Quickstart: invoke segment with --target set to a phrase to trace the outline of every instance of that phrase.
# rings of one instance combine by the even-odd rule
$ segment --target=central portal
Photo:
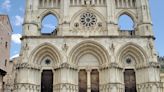
[[[53,74],[52,70],[43,70],[41,80],[41,92],[53,92]]]
[[[125,88],[125,92],[137,92],[136,89],[136,82],[135,71],[132,69],[128,69],[130,70],[125,70],[124,74]]]

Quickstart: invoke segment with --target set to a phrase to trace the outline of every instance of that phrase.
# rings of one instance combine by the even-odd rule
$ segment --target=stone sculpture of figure
[[[64,43],[62,48],[65,53],[66,53],[68,49],[68,46],[65,42],[65,45]]]
[[[86,4],[86,5],[90,5],[91,4],[91,0],[85,0]]]
[[[151,56],[153,57],[153,46],[154,48],[152,41],[149,40],[148,45],[148,49],[150,49]]]
[[[114,44],[112,43],[110,48],[113,54],[114,54],[115,50]]]

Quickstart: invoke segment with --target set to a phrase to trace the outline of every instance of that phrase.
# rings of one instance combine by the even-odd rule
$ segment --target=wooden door
[[[45,70],[42,72],[41,83],[41,92],[53,92],[53,74],[52,70]]]
[[[87,72],[84,70],[80,70],[79,73],[79,92],[87,92]]]
[[[124,75],[125,88],[125,92],[137,92],[136,89],[136,82],[135,71],[133,70],[125,70]]]
[[[99,73],[95,68],[93,71],[92,69],[91,76],[91,92],[99,92]]]

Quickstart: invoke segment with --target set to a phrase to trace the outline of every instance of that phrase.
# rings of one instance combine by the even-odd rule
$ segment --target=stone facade
[[[9,19],[7,15],[4,15],[0,14],[0,92],[3,92],[4,87],[4,83],[3,78],[5,75],[7,71],[7,66],[10,60],[10,50],[11,34],[12,30],[11,25]]]
[[[164,87],[164,57],[158,57],[158,60],[160,64],[161,69],[160,67],[160,73],[161,85],[163,89]],[[161,91],[164,92],[164,89]]]
[[[45,84],[50,85],[47,90],[51,90],[48,92],[132,92],[130,90],[134,90],[134,92],[161,92],[162,89],[160,79],[160,71],[156,51],[154,45],[154,38],[152,30],[152,23],[149,10],[148,0],[26,0],[26,13],[23,26],[24,31],[22,39],[22,47],[20,57],[16,60],[14,78],[14,87],[11,89],[15,92],[44,92],[46,86]],[[57,17],[59,24],[54,34],[45,35],[41,33],[42,25],[42,21],[49,13]],[[135,24],[133,32],[119,30],[118,23],[118,19],[123,13],[131,17]],[[132,87],[128,86],[127,80],[129,75],[131,79],[128,82],[134,84]],[[51,75],[47,77],[44,73]],[[46,76],[47,80],[44,79]]]

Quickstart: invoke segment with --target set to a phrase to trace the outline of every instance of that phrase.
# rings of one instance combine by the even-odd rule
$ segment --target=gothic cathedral
[[[152,24],[149,7],[149,0],[26,0],[26,7],[23,28],[22,46],[20,58],[17,60],[14,92],[160,92],[160,74],[159,65],[157,61],[157,56],[154,44],[154,37],[152,29]],[[59,25],[50,33],[42,33],[42,22],[44,18],[50,14],[56,17]],[[119,19],[123,15],[127,15],[134,21],[133,29],[129,30],[123,30],[118,26]]]

